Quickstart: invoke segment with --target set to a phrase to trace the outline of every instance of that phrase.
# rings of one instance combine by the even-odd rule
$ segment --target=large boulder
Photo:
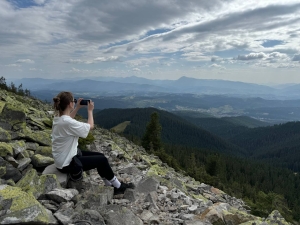
[[[10,185],[0,185],[0,208],[6,213],[0,217],[0,224],[21,224],[19,225],[25,224],[54,225],[58,224],[55,218],[35,199],[33,195],[27,193],[21,190],[21,188],[9,186]]]
[[[36,199],[41,198],[43,198],[46,194],[54,189],[59,188],[61,188],[61,186],[57,179],[55,174],[46,174],[39,176],[38,175],[35,169],[30,169],[20,181],[16,183],[16,186],[20,188],[24,191],[33,195]]]

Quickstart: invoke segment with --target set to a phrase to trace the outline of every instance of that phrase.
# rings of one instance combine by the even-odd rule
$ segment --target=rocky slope
[[[209,185],[196,181],[192,178],[177,172],[160,161],[157,157],[147,154],[144,149],[121,137],[104,129],[98,128],[92,131],[96,141],[89,146],[89,150],[101,152],[107,156],[118,178],[126,182],[133,182],[137,188],[126,190],[125,195],[113,196],[113,188],[104,186],[102,181],[95,170],[85,173],[84,180],[78,183],[66,182],[66,175],[58,173],[54,169],[54,173],[47,171],[42,172],[45,167],[50,168],[53,163],[51,151],[51,107],[37,100],[18,96],[0,89],[0,224],[64,224],[121,225],[160,224],[183,224],[187,225],[216,224],[245,225],[288,224],[278,211],[274,211],[266,218],[260,218],[249,214],[250,210],[243,201],[228,195],[222,191]]]

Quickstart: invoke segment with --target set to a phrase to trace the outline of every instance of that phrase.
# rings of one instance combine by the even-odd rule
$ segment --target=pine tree
[[[146,131],[142,139],[142,145],[147,151],[154,150],[152,151],[157,151],[161,149],[162,147],[161,136],[161,132],[162,128],[159,122],[159,117],[157,112],[155,112],[151,114],[151,119],[149,123],[147,124]]]

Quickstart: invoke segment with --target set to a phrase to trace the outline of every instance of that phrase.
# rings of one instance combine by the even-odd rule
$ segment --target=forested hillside
[[[94,116],[95,123],[96,123],[105,128],[109,129],[125,121],[130,121],[130,123],[123,132],[126,135],[141,138],[145,131],[146,125],[152,112],[157,111],[160,117],[160,122],[163,128],[162,131],[162,141],[165,143],[185,146],[202,148],[212,150],[221,153],[225,153],[233,155],[242,156],[246,153],[242,149],[224,140],[213,134],[190,123],[182,118],[168,112],[152,108],[135,108],[133,109],[107,109],[97,112]]]
[[[262,127],[249,130],[241,133],[229,139],[233,143],[234,143],[247,150],[252,158],[258,159],[272,164],[278,166],[286,167],[295,171],[296,172],[300,172],[300,122],[290,122],[284,124],[276,125],[269,127]]]

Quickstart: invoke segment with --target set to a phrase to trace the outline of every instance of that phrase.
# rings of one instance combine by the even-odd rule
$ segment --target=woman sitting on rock
[[[74,181],[82,179],[82,171],[85,171],[97,168],[98,173],[104,181],[105,185],[114,187],[114,194],[123,194],[127,188],[133,188],[133,184],[127,184],[119,181],[114,174],[110,166],[106,157],[102,153],[86,151],[81,151],[77,149],[79,137],[86,138],[90,130],[94,128],[93,112],[94,106],[94,102],[90,100],[87,104],[88,118],[87,123],[77,121],[74,118],[78,110],[84,106],[79,103],[84,99],[80,98],[77,100],[73,98],[72,92],[60,92],[57,96],[53,98],[54,104],[54,108],[56,111],[56,116],[54,117],[52,131],[52,152],[56,167],[60,171],[64,173],[68,173],[70,178]]]

